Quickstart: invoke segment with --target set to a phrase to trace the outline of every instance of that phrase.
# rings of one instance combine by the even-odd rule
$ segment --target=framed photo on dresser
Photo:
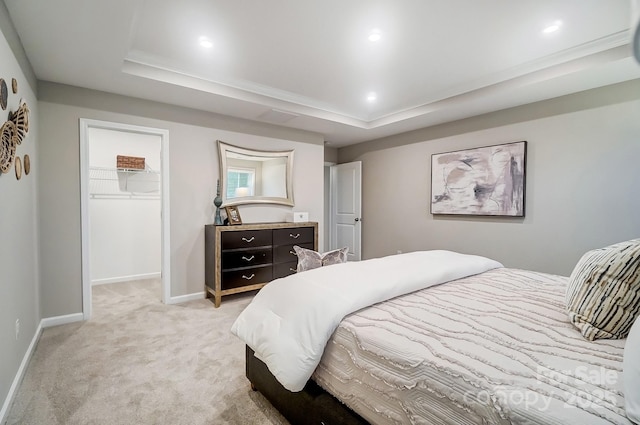
[[[236,206],[225,206],[225,210],[227,215],[229,225],[238,225],[242,224],[241,216],[240,215],[238,210]]]

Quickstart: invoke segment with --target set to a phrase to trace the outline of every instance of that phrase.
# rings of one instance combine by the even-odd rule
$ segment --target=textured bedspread
[[[486,271],[501,266],[498,262],[480,256],[466,255],[448,251],[435,250],[414,252],[317,268],[273,281],[263,288],[234,322],[231,331],[255,351],[256,357],[263,361],[279,382],[290,391],[301,391],[319,363],[327,342],[342,319],[348,314],[370,305],[421,289]]]
[[[329,342],[313,379],[373,424],[503,424],[631,424],[625,417],[622,390],[622,360],[624,340],[587,341],[568,321],[564,306],[566,278],[527,271],[501,268],[409,294],[363,309],[344,318]]]

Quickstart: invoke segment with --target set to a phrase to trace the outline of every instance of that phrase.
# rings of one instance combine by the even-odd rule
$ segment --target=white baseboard
[[[116,277],[112,278],[96,279],[91,281],[91,286],[106,284],[124,282],[138,280],[155,279],[161,277],[161,272],[151,273],[133,275]]]
[[[43,329],[51,327],[81,321],[85,319],[83,313],[76,313],[66,315],[51,317],[42,319],[23,358],[0,412],[0,424],[4,424],[7,419],[6,416],[12,404],[18,388],[23,378],[25,372]],[[206,292],[199,292],[170,298],[167,304],[177,304],[205,298]]]
[[[15,397],[18,388],[21,383],[30,360],[42,332],[42,321],[41,321],[24,356],[14,379],[8,393],[1,410],[0,411],[0,424],[4,424],[7,420],[6,415],[7,415]]]
[[[82,321],[84,317],[82,313],[76,313],[67,315],[45,318],[41,320],[38,326],[30,344],[24,356],[14,379],[10,388],[7,396],[0,412],[0,424],[4,424],[7,419],[6,417],[15,397],[17,389],[22,381],[23,377],[36,346],[41,336],[43,329],[54,326],[80,321]]]
[[[172,297],[167,301],[167,304],[177,304],[186,302],[196,300],[202,299],[206,297],[206,292],[200,292],[196,293],[190,294],[180,296]]]
[[[75,313],[66,315],[47,318],[42,319],[40,325],[43,329],[55,326],[76,322],[84,320],[84,316],[83,313]]]

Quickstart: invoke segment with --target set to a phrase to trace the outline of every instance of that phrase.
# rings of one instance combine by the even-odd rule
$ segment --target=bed
[[[233,331],[247,342],[247,377],[294,424],[316,423],[337,424],[631,424],[625,413],[622,379],[624,339],[588,341],[568,320],[565,303],[567,277],[501,267],[500,263],[490,262],[464,269],[463,275],[452,278],[446,272],[436,279],[426,276],[427,287],[404,291],[401,295],[388,294],[364,307],[355,306],[353,311],[340,317],[323,344],[317,365],[312,362],[311,376],[302,383],[282,374],[266,342],[247,331],[245,319],[256,320],[250,313],[235,323]],[[290,290],[292,285],[314,285],[314,277],[323,282],[337,274],[350,276],[347,292],[366,291],[380,280],[391,280],[381,269],[409,267],[407,275],[414,275],[418,269],[428,276],[434,266],[421,256],[393,256],[388,264],[383,261],[371,275],[361,270],[367,265],[336,267],[331,270],[303,272],[283,285],[284,290]],[[313,318],[302,333],[293,334],[293,339],[305,338],[304,333],[318,332]],[[267,320],[256,326],[249,326],[261,334],[275,324]],[[299,308],[313,315],[322,315],[322,307],[314,312],[311,302]],[[313,290],[311,299],[321,304],[328,301]],[[346,284],[335,280],[327,286],[334,291]],[[303,356],[315,357],[315,350],[303,349]],[[286,333],[286,326],[279,322],[276,334]],[[275,312],[281,319],[291,313],[286,309]],[[291,350],[289,342],[278,349]],[[306,272],[310,281],[299,281]],[[285,364],[291,364],[291,357],[286,357]],[[437,263],[448,263],[439,257]]]

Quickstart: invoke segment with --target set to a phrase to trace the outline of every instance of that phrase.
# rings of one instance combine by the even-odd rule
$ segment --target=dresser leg
[[[214,298],[214,305],[217,309],[220,306],[221,302],[221,296],[220,294],[216,294]]]

